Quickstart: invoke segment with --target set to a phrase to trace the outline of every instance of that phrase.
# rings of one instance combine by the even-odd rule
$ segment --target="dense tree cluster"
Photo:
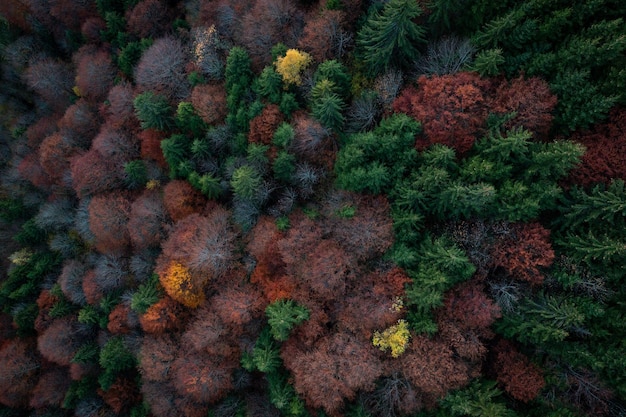
[[[251,0],[178,1],[174,0],[6,0],[0,3],[0,326],[0,416],[233,417],[237,416],[336,417],[534,416],[551,417],[620,416],[626,413],[626,348],[624,266],[626,239],[625,7],[622,1],[464,0]]]

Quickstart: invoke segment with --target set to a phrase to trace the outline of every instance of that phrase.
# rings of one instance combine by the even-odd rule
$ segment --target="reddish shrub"
[[[165,132],[158,131],[153,129],[146,129],[139,132],[137,136],[140,142],[141,152],[141,159],[154,160],[161,168],[167,168],[168,166],[161,149],[161,141],[166,138]]]
[[[211,305],[223,323],[231,328],[230,333],[240,331],[244,325],[264,314],[265,303],[260,294],[255,288],[249,285],[241,284],[243,285],[226,288],[211,299]]]
[[[118,415],[128,415],[131,407],[138,403],[141,399],[137,384],[135,381],[125,377],[118,377],[114,383],[110,387],[106,392],[98,388],[98,394],[102,397],[106,404],[110,406],[114,413]]]
[[[488,329],[501,315],[499,306],[492,301],[485,293],[481,285],[473,280],[459,285],[447,293],[444,302],[445,315],[456,323],[460,328],[469,330],[470,329],[479,331],[483,329]]]

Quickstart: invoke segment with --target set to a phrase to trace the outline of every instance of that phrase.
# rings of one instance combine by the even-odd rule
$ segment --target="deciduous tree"
[[[28,406],[31,394],[31,390],[36,386],[38,371],[41,366],[40,361],[36,354],[35,348],[31,341],[19,339],[13,339],[4,343],[0,349],[0,364],[3,371],[0,377],[0,403],[10,407],[20,408]]]
[[[141,92],[150,91],[162,95],[172,100],[177,99],[184,99],[189,93],[189,88],[186,77],[185,69],[186,59],[185,52],[186,48],[179,39],[169,36],[168,36],[156,40],[143,54],[135,70],[135,80]]]
[[[517,400],[527,403],[531,401],[537,397],[545,384],[542,371],[538,366],[530,362],[528,358],[517,350],[514,344],[506,340],[500,340],[494,349],[495,359],[493,363],[494,370],[496,374],[498,382],[503,386],[504,390]]]
[[[170,27],[173,16],[173,12],[166,1],[158,0],[144,0],[137,3],[133,8],[128,10],[125,17],[126,17],[128,32],[140,38],[151,38],[156,39],[165,34]]]
[[[106,194],[95,196],[91,201],[89,207],[89,220],[90,228],[94,234],[95,238],[95,248],[102,253],[124,252],[130,243],[130,237],[127,226],[131,209],[131,203],[128,198],[121,194]]]
[[[205,84],[203,85],[198,85],[193,88],[191,95],[191,102],[198,115],[202,118],[203,121],[210,125],[220,123],[225,117],[227,112],[226,101],[226,92],[222,84]]]
[[[105,51],[101,50],[90,53],[86,53],[80,54],[77,64],[76,77],[76,85],[81,96],[94,103],[98,103],[104,100],[113,84],[116,74],[116,70],[109,53]]]
[[[168,214],[174,222],[181,220],[194,213],[200,213],[206,204],[206,200],[199,191],[194,189],[188,182],[181,180],[175,180],[167,183],[163,190],[163,202]]]

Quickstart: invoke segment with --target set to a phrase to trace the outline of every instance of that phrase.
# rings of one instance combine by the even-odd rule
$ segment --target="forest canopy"
[[[462,0],[3,0],[0,11],[0,416],[275,417],[545,417],[626,416],[626,45],[626,4],[622,1]]]

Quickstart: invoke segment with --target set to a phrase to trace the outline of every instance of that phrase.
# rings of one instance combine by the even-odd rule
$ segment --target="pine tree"
[[[270,327],[270,331],[273,337],[278,341],[286,341],[292,329],[304,321],[309,319],[309,311],[303,306],[297,304],[292,300],[283,300],[278,300],[271,304],[266,309],[266,313]]]
[[[174,123],[174,120],[172,116],[172,110],[166,98],[160,95],[155,94],[149,91],[136,96],[133,103],[137,117],[140,120],[142,129],[147,129],[151,128],[163,131],[173,127]]]
[[[391,0],[384,5],[381,12],[370,15],[357,35],[356,44],[363,62],[372,76],[382,73],[393,66],[407,66],[419,55],[418,46],[424,42],[425,30],[412,21],[421,14],[422,10],[415,0]]]

